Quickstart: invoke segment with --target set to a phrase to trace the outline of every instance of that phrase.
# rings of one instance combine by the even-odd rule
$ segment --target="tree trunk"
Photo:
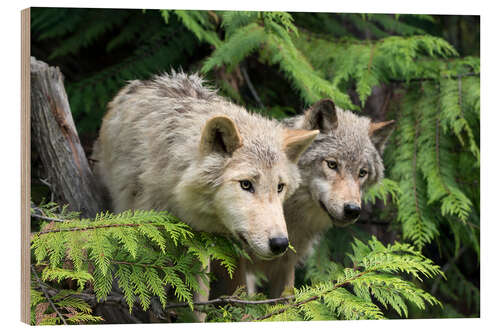
[[[39,156],[52,191],[58,203],[67,203],[71,211],[81,212],[81,217],[94,217],[99,212],[107,208],[107,192],[93,175],[78,136],[71,113],[64,86],[62,72],[56,67],[50,67],[45,63],[31,57],[30,65],[31,69],[31,148],[36,151]],[[154,317],[153,312],[135,308],[130,314],[126,305],[118,304],[97,303],[92,305],[94,314],[102,316],[106,323],[137,323],[150,322]],[[116,281],[113,281],[113,290],[117,293],[121,292],[117,285]],[[160,309],[159,301],[152,299],[152,306]]]
[[[30,65],[31,69],[31,147],[40,158],[43,169],[48,178],[52,192],[56,197],[55,201],[59,203],[68,204],[71,211],[81,212],[81,217],[94,217],[99,212],[106,208],[106,192],[92,173],[75,127],[63,82],[63,76],[58,67],[50,67],[45,63],[31,57]],[[94,305],[93,313],[102,316],[107,323],[133,323],[148,322],[148,313],[134,309],[133,314],[129,314],[126,305],[99,303]],[[114,281],[112,289],[116,292],[121,292]]]
[[[43,166],[47,173],[52,192],[56,195],[61,202],[69,205],[69,210],[81,212],[81,217],[93,217],[105,207],[103,193],[89,166],[88,162],[78,136],[72,117],[63,82],[63,76],[58,67],[50,67],[45,63],[31,57],[30,65],[31,69],[31,120],[32,148],[38,150]]]

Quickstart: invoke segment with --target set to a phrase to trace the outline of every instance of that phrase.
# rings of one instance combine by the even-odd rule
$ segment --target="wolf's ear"
[[[296,163],[301,155],[305,150],[313,141],[318,134],[319,134],[319,130],[308,131],[310,130],[296,130],[286,129],[284,140],[284,150],[287,156],[292,162]]]
[[[389,120],[391,121],[379,122],[370,124],[369,133],[371,140],[376,148],[381,155],[383,151],[386,143],[390,135],[394,129],[396,124],[394,120]]]
[[[326,133],[336,129],[338,124],[337,117],[336,109],[334,104],[332,100],[328,99],[323,99],[316,103],[305,112],[304,124],[303,128],[307,130],[313,130],[318,129],[321,133]]]
[[[214,116],[207,121],[201,134],[200,151],[205,155],[215,152],[226,154],[231,154],[242,145],[242,139],[238,129],[233,120],[226,116]]]

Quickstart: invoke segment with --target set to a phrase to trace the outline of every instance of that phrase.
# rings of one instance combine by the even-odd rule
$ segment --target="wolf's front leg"
[[[257,292],[257,282],[255,274],[251,273],[252,272],[247,272],[245,276],[245,281],[247,292],[248,295],[251,296],[256,294]]]
[[[272,298],[277,298],[283,296],[289,296],[294,294],[295,270],[295,263],[287,262],[285,264],[281,264],[278,276],[274,276],[270,281],[270,289],[269,296]]]
[[[194,302],[203,302],[208,301],[209,297],[210,284],[208,280],[207,284],[200,276],[197,277],[197,282],[199,283],[200,287],[200,292],[195,292],[193,296],[194,300]],[[194,310],[196,311],[194,311],[197,322],[205,322],[206,317],[206,313],[199,311]],[[207,275],[210,273],[210,261],[208,264],[203,270]]]
[[[294,265],[290,267],[285,277],[284,286],[282,291],[281,292],[280,296],[285,296],[294,295],[294,291],[295,273],[295,265]]]

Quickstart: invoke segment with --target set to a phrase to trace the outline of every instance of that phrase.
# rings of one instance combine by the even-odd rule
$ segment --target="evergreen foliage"
[[[60,222],[48,221],[43,223],[40,231],[32,235],[31,241],[35,268],[41,271],[41,281],[55,285],[51,289],[57,291],[51,298],[56,308],[66,310],[69,323],[99,322],[103,319],[93,315],[89,304],[78,297],[84,295],[95,295],[96,302],[104,302],[111,295],[113,280],[116,280],[131,313],[136,302],[146,311],[151,307],[152,298],[157,297],[163,309],[174,299],[188,304],[190,309],[194,310],[193,291],[200,291],[197,276],[209,279],[203,269],[209,260],[219,260],[231,276],[234,271],[238,256],[248,256],[234,243],[224,238],[206,233],[195,233],[189,227],[167,213],[147,211],[129,211],[116,215],[107,213],[98,215],[95,219],[66,219]],[[380,302],[386,310],[391,307],[401,316],[408,316],[407,301],[424,310],[426,302],[430,305],[441,304],[437,299],[400,275],[413,277],[421,281],[422,277],[432,278],[439,274],[444,277],[439,268],[408,244],[397,243],[385,246],[374,237],[366,244],[356,239],[352,244],[352,253],[348,255],[354,266],[346,268],[332,262],[327,273],[314,275],[314,284],[295,289],[295,297],[292,303],[274,305],[260,304],[254,308],[250,303],[244,310],[247,316],[243,318],[241,309],[228,304],[224,312],[206,310],[215,321],[251,320],[383,319],[383,311],[373,300]],[[55,312],[47,313],[49,302],[38,289],[42,288],[34,279],[32,290],[32,324],[60,324],[62,320]],[[58,289],[70,281],[75,285],[73,289]],[[251,300],[247,295],[239,294],[238,299]]]
[[[254,111],[278,118],[294,115],[321,98],[331,98],[337,106],[382,119],[396,119],[397,126],[385,149],[386,180],[368,190],[364,196],[366,217],[348,229],[337,228],[326,233],[303,268],[297,272],[297,301],[309,292],[319,297],[301,306],[277,305],[273,309],[262,305],[245,308],[232,305],[207,310],[211,319],[217,321],[263,317],[270,311],[287,308],[274,318],[306,319],[361,318],[361,312],[368,317],[479,316],[480,195],[479,191],[480,143],[480,90],[479,25],[476,17],[413,15],[158,10],[115,10],[36,8],[32,12],[32,52],[37,58],[61,67],[75,120],[82,137],[95,138],[106,104],[127,80],[145,78],[171,68],[202,72],[228,98]],[[122,215],[102,215],[93,224],[141,224],[140,228],[115,227],[77,232],[52,232],[35,236],[32,244],[38,267],[44,267],[43,279],[59,280],[70,279],[80,286],[99,285],[99,300],[108,295],[110,277],[117,277],[130,305],[136,300],[146,309],[153,294],[164,304],[170,299],[159,291],[161,285],[183,285],[173,292],[178,301],[188,301],[197,285],[189,273],[210,257],[222,259],[228,270],[234,269],[234,246],[216,237],[225,250],[208,253],[207,242],[216,242],[212,236],[195,234],[166,213],[139,212]],[[402,273],[409,281],[391,271],[370,270],[356,254],[362,247],[357,239],[364,240],[371,252],[362,252],[368,258],[378,245],[369,237],[373,232],[388,245],[383,252],[396,261],[392,247],[400,246],[401,251],[415,259],[413,266],[426,256],[441,266],[450,278],[444,279],[438,271],[426,271],[432,278],[420,282],[414,274]],[[380,87],[388,91],[384,102],[374,111],[372,98]],[[359,278],[365,285],[354,282],[331,289],[354,274],[369,271]],[[81,228],[92,221],[78,221],[73,215],[65,228]],[[393,285],[385,294],[377,286],[377,278]],[[355,263],[345,262],[351,242],[354,246]],[[437,299],[444,305],[422,311],[422,303],[435,304]],[[93,238],[82,251],[80,234]],[[155,265],[157,260],[168,272],[142,265]],[[189,270],[172,258],[190,261]],[[112,262],[118,258],[134,265],[122,265]],[[132,277],[147,277],[150,284]],[[69,259],[72,269],[61,267]],[[243,297],[260,301],[263,296]],[[34,232],[46,227],[34,224]],[[395,239],[410,243],[395,245]],[[44,207],[46,214],[51,217],[50,207]],[[414,299],[408,296],[409,290],[414,290]],[[425,277],[422,266],[415,267]],[[61,227],[55,221],[49,228]],[[168,260],[164,256],[174,250]],[[83,269],[94,266],[94,271]]]
[[[72,9],[36,8],[32,17],[32,35],[34,40],[39,40],[43,54],[36,55],[50,63],[58,63],[66,77],[65,86],[78,130],[84,133],[95,132],[99,126],[107,104],[117,92],[128,80],[149,78],[151,74],[174,67],[187,67],[196,47],[196,40],[192,38],[191,32],[178,21],[177,16],[172,17],[168,26],[157,11],[103,9]],[[98,45],[97,52],[102,53],[97,64],[91,61],[92,56],[82,58],[81,55],[96,52],[90,46]],[[50,45],[55,47],[46,48],[42,45]],[[37,51],[35,46],[33,53]]]
[[[82,324],[99,323],[103,321],[101,317],[92,315],[92,309],[86,302],[74,296],[77,292],[70,290],[62,290],[56,293],[51,299],[55,307],[61,311],[62,318],[58,316],[54,309],[50,307],[50,304],[41,292],[32,288],[30,292],[31,294],[31,325],[48,325],[63,324],[62,317],[68,324]]]
[[[149,308],[153,296],[157,296],[163,308],[167,302],[167,290],[171,289],[177,300],[187,302],[193,308],[192,292],[201,290],[196,276],[202,276],[204,280],[209,280],[202,268],[206,266],[209,260],[219,260],[231,277],[236,265],[238,256],[246,255],[237,245],[222,237],[203,233],[195,233],[186,225],[167,213],[148,211],[128,211],[116,215],[105,213],[99,215],[94,219],[67,219],[62,222],[44,222],[39,232],[32,234],[31,244],[35,266],[41,269],[41,277],[43,281],[51,281],[57,283],[70,280],[76,283],[76,290],[81,292],[86,289],[95,294],[97,301],[104,301],[110,294],[113,280],[116,279],[131,312],[136,299],[144,310]]]
[[[437,275],[444,276],[440,269],[413,247],[407,244],[401,244],[397,242],[391,245],[385,246],[374,237],[366,243],[356,239],[352,244],[352,253],[347,254],[351,261],[351,267],[347,267],[331,262],[325,272],[313,274],[314,280],[311,285],[303,286],[295,291],[294,301],[285,304],[269,305],[255,305],[249,306],[242,312],[240,308],[231,305],[225,307],[223,312],[217,312],[219,321],[239,320],[274,321],[352,319],[384,319],[384,311],[393,308],[400,317],[408,317],[408,311],[407,302],[412,303],[422,310],[426,308],[425,303],[432,305],[442,305],[435,297],[419,288],[416,284],[399,275],[408,276],[422,282],[422,277],[433,278]]]

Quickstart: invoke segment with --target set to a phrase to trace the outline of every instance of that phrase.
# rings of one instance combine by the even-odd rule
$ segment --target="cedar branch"
[[[277,298],[260,300],[245,300],[232,296],[225,297],[221,297],[214,299],[206,301],[196,302],[192,302],[193,306],[220,305],[232,304],[249,305],[271,304],[275,304],[283,302],[287,302],[294,299],[296,297],[292,295],[292,296],[281,297]],[[88,293],[79,293],[77,294],[72,294],[71,297],[75,297],[91,303],[98,303],[97,298],[94,294]],[[122,295],[115,293],[113,293],[105,298],[104,303],[121,303],[125,304],[124,299]],[[190,305],[185,302],[180,303],[170,303],[165,306],[164,310],[174,308],[178,308],[189,307]],[[54,289],[47,292],[49,294],[56,294],[58,290]]]
[[[335,285],[330,289],[322,293],[323,294],[313,296],[305,300],[295,303],[293,303],[286,307],[282,308],[270,313],[255,319],[257,321],[261,321],[266,319],[284,312],[290,308],[293,307],[299,307],[299,306],[310,302],[319,299],[323,295],[344,286],[348,284],[366,274],[372,271],[373,270],[367,270],[365,271],[360,273],[356,275],[351,278],[344,281]]]
[[[66,321],[62,315],[58,310],[56,306],[55,306],[47,292],[47,291],[41,282],[36,271],[33,266],[32,264],[31,266],[31,270],[37,282],[45,296],[47,300],[55,312],[60,318],[62,321],[64,325],[68,325]]]
[[[125,227],[138,227],[145,224],[153,224],[156,222],[145,222],[145,223],[138,224],[140,223],[119,224],[115,224],[101,225],[85,227],[79,227],[64,229],[56,229],[46,230],[34,233],[31,234],[32,238],[34,236],[38,236],[43,234],[61,232],[68,232],[83,231],[99,229],[104,228]]]

